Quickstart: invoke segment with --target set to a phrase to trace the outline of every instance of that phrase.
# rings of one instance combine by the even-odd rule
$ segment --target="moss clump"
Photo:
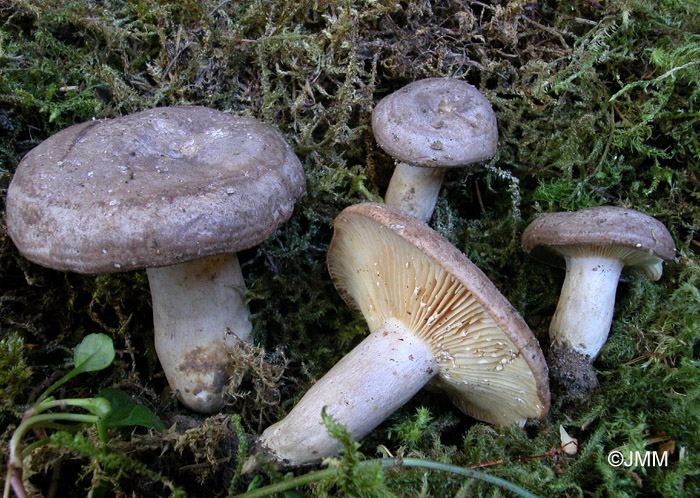
[[[0,338],[0,417],[3,417],[0,422],[4,422],[4,413],[7,412],[17,414],[17,410],[24,401],[19,397],[28,386],[29,380],[32,376],[32,372],[25,360],[24,355],[25,344],[21,337],[18,333],[9,333],[5,336]]]
[[[454,75],[478,86],[494,104],[501,136],[496,157],[487,164],[448,174],[431,224],[483,269],[520,311],[547,350],[547,330],[564,273],[528,260],[518,246],[523,228],[539,213],[609,204],[634,208],[655,216],[668,226],[678,246],[678,262],[667,265],[662,281],[652,283],[631,274],[619,287],[611,338],[594,364],[601,386],[590,397],[558,396],[547,419],[520,429],[493,428],[466,418],[438,396],[424,392],[366,438],[361,448],[368,456],[380,449],[461,466],[497,462],[486,470],[544,496],[700,496],[698,418],[699,363],[700,145],[698,122],[700,87],[700,4],[695,0],[665,0],[442,2],[377,0],[220,2],[216,1],[18,0],[0,6],[0,213],[11,175],[23,154],[49,135],[76,122],[134,112],[157,105],[198,104],[259,117],[279,129],[294,147],[305,168],[308,188],[293,217],[270,241],[241,254],[257,344],[231,387],[235,395],[223,418],[196,417],[179,406],[170,393],[153,351],[151,313],[145,276],[137,272],[96,278],[52,272],[27,262],[15,250],[0,219],[0,359],[23,358],[8,379],[0,423],[4,433],[15,424],[31,389],[65,365],[67,354],[86,332],[108,332],[120,351],[112,369],[71,384],[61,397],[94,393],[102,387],[117,386],[154,410],[170,428],[163,434],[113,434],[114,466],[88,450],[90,434],[76,435],[41,449],[28,464],[34,471],[48,470],[60,460],[59,480],[64,497],[111,489],[117,496],[162,494],[183,489],[192,496],[212,496],[245,491],[252,478],[237,474],[244,429],[252,438],[265,424],[286,412],[308,387],[366,334],[366,326],[338,297],[324,267],[333,218],[348,204],[379,198],[384,192],[394,164],[375,144],[369,125],[372,107],[380,98],[417,78]],[[387,489],[398,496],[506,496],[500,488],[442,473],[402,468],[342,487],[311,487],[303,493],[320,496],[341,490],[353,494]],[[668,468],[611,468],[606,455],[615,448],[657,450],[674,442]],[[565,456],[561,452],[537,458],[560,445],[558,428],[562,423],[580,443],[579,455]],[[50,476],[39,471],[29,480],[44,493],[50,487]],[[283,475],[270,471],[255,482],[283,479]],[[74,474],[92,476],[75,484]]]

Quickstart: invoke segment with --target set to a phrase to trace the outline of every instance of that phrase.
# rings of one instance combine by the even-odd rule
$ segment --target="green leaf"
[[[107,388],[99,391],[96,397],[106,399],[109,403],[111,407],[110,413],[102,419],[104,420],[119,420],[124,419],[128,416],[132,409],[136,404],[127,393],[119,389],[113,388]]]
[[[75,370],[79,372],[84,372],[97,371],[105,368],[111,364],[114,359],[115,355],[112,339],[105,334],[88,334],[76,347],[74,353],[74,360]]]
[[[136,425],[155,429],[161,431],[165,429],[165,426],[161,420],[146,406],[136,404],[127,417],[119,421],[110,422],[108,425],[121,426],[132,426]]]
[[[150,409],[143,405],[136,404],[125,392],[115,388],[108,388],[100,391],[96,397],[107,399],[112,408],[109,414],[102,419],[107,427],[142,426],[152,428],[161,431],[165,428],[163,423]]]
[[[104,334],[89,334],[77,345],[74,351],[74,368],[47,389],[39,398],[37,403],[47,399],[50,394],[78,374],[85,372],[97,371],[105,368],[111,364],[114,359],[115,355],[112,339],[108,336]]]
[[[248,486],[247,491],[251,491],[258,488],[262,485],[263,481],[263,479],[262,475],[258,474],[253,479]]]

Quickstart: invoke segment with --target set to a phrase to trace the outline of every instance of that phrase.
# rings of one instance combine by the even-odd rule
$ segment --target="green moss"
[[[659,283],[630,273],[620,285],[610,339],[594,364],[602,387],[590,397],[555,396],[549,418],[520,429],[495,428],[469,420],[437,395],[423,393],[374,431],[361,446],[369,457],[382,444],[387,451],[465,466],[500,461],[485,470],[545,496],[700,496],[698,421],[700,281],[700,141],[697,123],[700,110],[700,4],[695,0],[439,2],[381,0],[204,2],[140,0],[136,2],[20,0],[0,7],[0,113],[12,126],[0,126],[0,199],[4,196],[16,164],[39,141],[75,122],[129,113],[156,105],[199,104],[263,119],[281,131],[303,162],[308,186],[291,219],[268,242],[240,254],[257,342],[231,391],[235,396],[224,412],[241,417],[233,426],[217,418],[193,417],[173,400],[153,352],[150,301],[143,272],[97,277],[58,274],[27,262],[15,250],[0,218],[0,359],[19,359],[4,388],[2,429],[15,423],[31,388],[64,364],[66,353],[87,332],[111,333],[120,352],[110,377],[93,376],[70,389],[92,392],[102,386],[118,386],[152,407],[172,427],[161,436],[141,434],[119,436],[114,452],[142,462],[107,475],[114,489],[139,495],[167,492],[166,480],[196,496],[224,495],[235,475],[234,493],[245,490],[252,478],[236,473],[244,428],[251,438],[290,408],[312,383],[367,334],[366,325],[337,295],[324,266],[334,218],[346,205],[382,198],[393,168],[392,160],[375,144],[370,127],[371,109],[379,99],[410,81],[429,76],[458,76],[478,86],[492,102],[499,121],[499,149],[492,162],[448,174],[431,225],[482,268],[524,316],[547,350],[547,328],[558,298],[563,272],[527,259],[519,247],[522,228],[540,213],[604,204],[632,207],[655,216],[668,226],[678,246],[679,262],[668,264]],[[403,468],[372,475],[366,489],[386,489],[399,496],[506,496],[506,491],[448,474]],[[658,438],[671,438],[677,445],[667,468],[624,469],[608,466],[607,453],[616,448],[658,449]],[[107,476],[103,465],[79,440],[65,441],[71,452],[45,447],[36,458],[37,471],[59,460],[76,474]],[[580,441],[580,454],[521,459],[557,448],[561,423]],[[349,481],[304,490],[305,494],[362,493],[365,484]],[[83,496],[90,483],[65,486],[66,496]],[[42,490],[49,479],[39,472],[30,479]],[[140,474],[155,484],[132,484]]]
[[[18,397],[27,388],[29,380],[33,374],[24,357],[25,344],[21,337],[18,333],[11,333],[8,331],[3,331],[0,340],[0,423],[4,422],[6,412],[10,412],[16,417],[18,408],[25,401]]]
[[[390,439],[394,440],[410,449],[416,449],[421,442],[430,437],[434,432],[434,419],[430,414],[430,410],[425,407],[419,407],[414,417],[402,421],[396,424],[389,430],[388,435]]]

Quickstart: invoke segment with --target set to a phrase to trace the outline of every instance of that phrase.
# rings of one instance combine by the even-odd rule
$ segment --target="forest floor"
[[[51,443],[36,448],[25,462],[26,486],[41,496],[229,496],[315,470],[267,468],[257,475],[240,475],[240,463],[263,429],[286,414],[307,388],[367,334],[366,323],[338,297],[324,264],[334,217],[349,204],[383,199],[394,161],[376,145],[371,128],[371,110],[381,98],[415,80],[446,75],[469,81],[486,95],[496,112],[500,136],[497,154],[490,161],[448,172],[430,225],[473,261],[522,314],[547,354],[549,325],[565,274],[526,257],[519,243],[524,228],[540,214],[608,204],[636,209],[663,221],[675,239],[677,254],[657,283],[630,271],[619,285],[611,334],[594,366],[601,386],[589,395],[553,391],[550,414],[521,428],[499,428],[470,419],[438,394],[423,391],[365,438],[358,451],[330,463],[341,468],[336,477],[277,496],[512,497],[511,491],[452,473],[405,467],[386,469],[359,465],[357,459],[393,455],[464,467],[492,463],[481,470],[544,497],[700,497],[700,28],[698,0],[430,1],[360,0],[197,1],[193,0],[23,0],[0,2],[0,435],[0,463],[6,461],[9,440],[25,409],[50,382],[72,367],[72,351],[87,333],[104,333],[113,339],[117,357],[109,368],[74,378],[54,394],[62,398],[84,398],[106,388],[118,388],[159,417],[166,429],[109,430],[109,453],[102,452],[94,425],[75,432],[53,428],[28,434],[25,445],[49,434]],[[6,190],[23,155],[47,137],[75,123],[133,113],[150,107],[194,104],[259,118],[281,132],[303,164],[308,188],[291,217],[268,242],[240,254],[252,316],[255,347],[240,355],[223,412],[209,417],[193,413],[175,401],[155,355],[149,289],[144,271],[92,276],[48,270],[23,259],[8,236],[4,220]],[[667,465],[612,466],[607,459],[612,450],[667,454]],[[561,453],[560,425],[579,442],[577,455]]]

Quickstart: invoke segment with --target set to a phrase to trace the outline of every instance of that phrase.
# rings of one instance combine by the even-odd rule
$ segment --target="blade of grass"
[[[357,467],[364,467],[379,463],[385,468],[408,467],[416,467],[447,472],[484,481],[498,486],[509,491],[515,495],[524,498],[538,498],[538,496],[523,488],[498,477],[479,471],[453,465],[411,458],[386,458],[382,459],[370,460],[359,463]],[[342,470],[337,468],[330,468],[319,471],[313,472],[287,480],[275,483],[237,495],[233,498],[257,498],[266,496],[330,478]]]

